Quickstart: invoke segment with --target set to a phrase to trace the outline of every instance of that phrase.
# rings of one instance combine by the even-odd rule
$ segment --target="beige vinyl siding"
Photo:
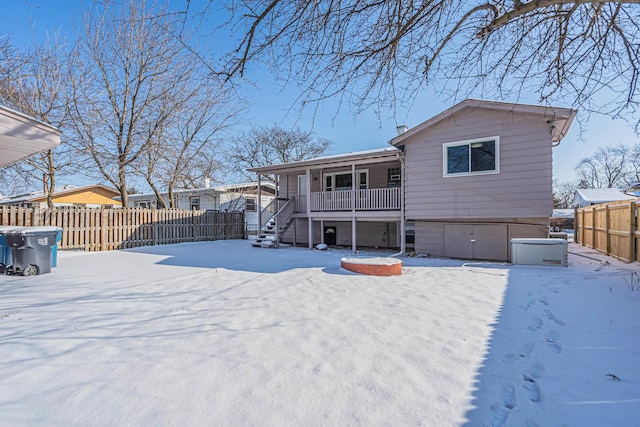
[[[548,125],[543,117],[531,115],[517,115],[509,112],[481,109],[462,110],[450,120],[445,120],[407,140],[405,149],[406,155],[406,216],[409,220],[432,219],[501,218],[509,217],[548,218],[552,211],[552,145]],[[500,172],[493,174],[443,177],[443,144],[447,143],[491,136],[500,136]]]
[[[437,257],[441,257],[444,256],[444,223],[435,223],[419,222],[415,224],[415,252],[421,254]]]

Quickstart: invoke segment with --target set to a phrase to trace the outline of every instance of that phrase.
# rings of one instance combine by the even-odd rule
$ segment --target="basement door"
[[[471,259],[505,261],[508,259],[508,226],[505,224],[445,224],[444,235],[444,255],[448,257],[466,259]]]

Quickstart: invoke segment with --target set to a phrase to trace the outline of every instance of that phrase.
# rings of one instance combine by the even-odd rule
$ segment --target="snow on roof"
[[[220,194],[239,189],[244,189],[253,187],[257,188],[258,184],[257,182],[248,182],[244,183],[234,184],[216,186],[187,189],[178,189],[174,190],[174,194],[183,193],[193,194],[200,193],[216,193]],[[137,199],[147,197],[156,197],[155,193],[140,193],[129,195],[129,198]],[[262,182],[260,186],[270,188],[275,191],[275,184],[268,182]],[[162,192],[161,195],[166,196],[168,192]]]
[[[576,189],[576,200],[573,205],[577,205],[581,203],[592,204],[604,203],[614,201],[618,201],[634,199],[635,197],[625,194],[621,190],[614,188],[603,188],[599,189]]]
[[[253,172],[271,171],[275,169],[285,169],[311,165],[320,164],[328,164],[336,162],[351,160],[365,159],[373,157],[386,156],[390,157],[403,151],[395,147],[386,147],[386,148],[366,150],[332,155],[322,156],[302,161],[270,165],[247,169],[248,171]]]
[[[42,190],[0,197],[0,203],[18,202],[29,201],[46,197],[47,193]],[[92,184],[83,186],[69,185],[58,187],[53,191],[53,195],[57,196],[76,191],[80,191],[97,187],[101,187],[110,191],[117,192],[117,191],[102,184]]]
[[[555,218],[574,218],[574,209],[554,209],[553,212],[552,217]]]

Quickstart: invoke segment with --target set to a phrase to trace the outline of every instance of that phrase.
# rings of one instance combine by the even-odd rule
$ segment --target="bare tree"
[[[640,143],[636,143],[630,151],[629,160],[629,174],[628,179],[629,183],[636,183],[640,182]]]
[[[55,190],[56,182],[60,175],[69,175],[77,169],[77,163],[73,161],[72,148],[64,131],[68,124],[70,108],[70,99],[69,70],[74,61],[73,53],[67,50],[57,34],[40,45],[35,45],[34,49],[18,52],[15,48],[0,47],[1,62],[8,65],[9,72],[0,69],[0,102],[19,111],[63,130],[61,145],[55,149],[31,156],[7,168],[6,174],[15,178],[19,178],[27,185],[42,181],[43,188],[47,194],[47,201],[49,208],[53,208],[52,195]]]
[[[577,187],[575,182],[560,182],[554,179],[553,188],[553,200],[555,209],[564,209],[571,208],[575,196],[575,192]]]
[[[631,149],[621,144],[618,144],[613,146],[601,147],[591,156],[581,160],[576,167],[576,171],[581,182],[580,187],[593,188],[608,188],[629,185]]]
[[[300,161],[328,154],[332,146],[332,142],[326,139],[314,137],[311,133],[297,128],[289,130],[274,125],[270,127],[255,127],[238,135],[231,141],[229,159],[234,170],[249,179],[253,179],[251,174],[247,173],[246,169],[254,167]]]
[[[192,52],[185,47],[184,41],[174,36],[182,31],[181,21],[177,17],[143,1],[129,0],[122,6],[105,2],[101,5],[97,3],[83,18],[82,32],[78,36],[78,49],[86,67],[79,68],[75,78],[74,127],[79,145],[95,164],[101,175],[120,191],[123,207],[128,205],[127,188],[131,179],[139,168],[142,157],[150,152],[153,143],[158,147],[167,147],[157,142],[177,113],[184,110],[185,95],[181,93],[192,74],[192,69],[184,66]]]
[[[640,124],[633,114],[640,100],[637,82],[640,63],[640,9],[637,0],[616,1],[556,0],[523,1],[489,0],[457,1],[427,0],[418,2],[398,0],[372,2],[364,0],[233,0],[225,2],[232,15],[221,31],[230,31],[239,37],[236,47],[229,55],[225,73],[228,78],[244,74],[250,61],[263,61],[274,68],[285,81],[297,81],[305,90],[302,102],[316,101],[335,96],[348,100],[359,110],[375,104],[380,108],[411,101],[427,84],[454,97],[466,97],[471,93],[494,97],[518,99],[525,93],[536,95],[541,103],[556,101],[591,111],[598,111],[614,116],[627,115]],[[596,104],[593,97],[597,92],[600,104]]]
[[[197,66],[202,64],[194,57],[190,57],[189,62],[182,65],[183,70],[192,70],[176,84],[178,90],[173,91],[179,98],[170,101],[179,104],[170,118],[155,130],[155,134],[147,145],[140,169],[147,183],[155,193],[161,207],[166,207],[164,200],[161,196],[160,185],[167,190],[171,207],[174,207],[174,191],[177,187],[192,188],[218,172],[220,166],[216,158],[216,149],[220,142],[221,134],[234,119],[239,110],[232,107],[237,104],[232,98],[232,94],[222,83],[213,79]]]

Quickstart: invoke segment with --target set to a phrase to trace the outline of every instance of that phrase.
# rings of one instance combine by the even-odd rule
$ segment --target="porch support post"
[[[258,217],[257,231],[258,235],[261,233],[262,221],[262,216],[261,195],[261,175],[259,172],[257,175],[257,185],[258,183],[257,192],[257,209],[258,213],[257,217]],[[276,189],[276,199],[277,197],[277,187]]]
[[[356,200],[355,202],[356,196],[356,188],[359,188],[359,184],[356,180],[356,174],[355,163],[352,163],[352,183],[351,198],[351,202],[352,212],[355,212],[356,208]]]
[[[321,243],[323,244],[325,243],[324,238],[324,220],[320,220],[320,229]]]
[[[400,158],[401,166],[400,170],[401,174],[400,201],[400,211],[401,215],[400,222],[401,244],[400,250],[402,255],[406,255],[406,243],[405,220],[405,166],[404,157],[401,153]]]
[[[306,178],[307,195],[306,199],[308,224],[308,245],[309,249],[313,249],[313,229],[311,213],[311,172],[309,168],[306,171],[307,180]]]
[[[355,253],[357,249],[356,232],[356,217],[354,216],[352,216],[352,251]]]

